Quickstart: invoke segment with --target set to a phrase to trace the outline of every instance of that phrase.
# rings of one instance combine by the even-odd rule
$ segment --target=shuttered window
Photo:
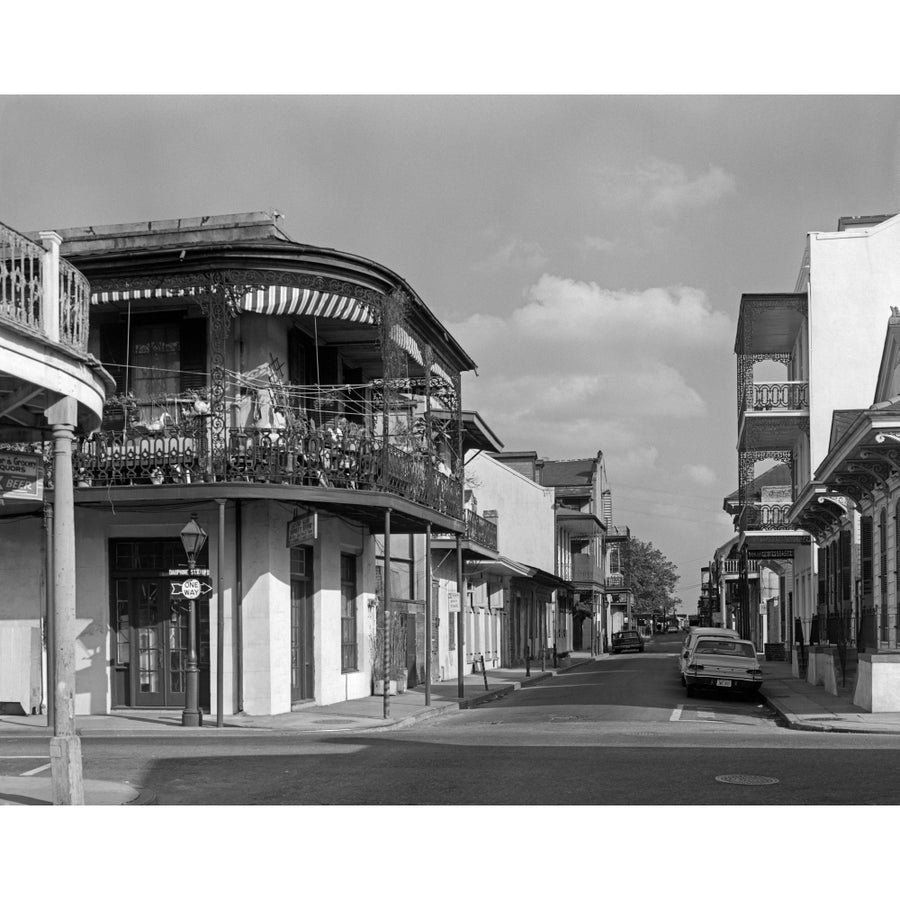
[[[873,524],[871,516],[862,516],[860,524],[860,549],[861,583],[862,601],[865,606],[871,606],[873,599]]]

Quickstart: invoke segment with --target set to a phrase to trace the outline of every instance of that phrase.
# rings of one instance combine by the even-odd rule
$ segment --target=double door
[[[118,553],[119,567],[111,573],[111,623],[113,631],[113,657],[111,661],[112,703],[114,707],[152,708],[183,708],[185,703],[189,630],[188,618],[189,614],[188,602],[172,584],[184,580],[163,575],[159,570],[141,572],[136,565],[130,572],[120,564],[126,554]],[[197,607],[197,654],[200,671],[199,695],[200,707],[208,709],[210,696],[209,663],[209,606],[207,593],[194,601]],[[137,562],[148,557],[144,547],[132,555]],[[154,563],[159,558],[154,554],[150,558]]]

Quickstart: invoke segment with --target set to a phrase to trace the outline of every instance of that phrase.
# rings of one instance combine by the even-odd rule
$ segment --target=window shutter
[[[861,518],[860,535],[861,586],[863,604],[871,605],[873,597],[873,525],[871,516],[865,516]]]
[[[851,565],[851,546],[852,538],[850,530],[842,530],[840,533],[840,540],[839,544],[840,552],[840,556],[839,567],[840,565],[839,605],[849,605],[852,600]]]

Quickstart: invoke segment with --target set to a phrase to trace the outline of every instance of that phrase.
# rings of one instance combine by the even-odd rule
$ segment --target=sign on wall
[[[448,610],[452,613],[457,613],[461,612],[461,596],[459,592],[453,591],[448,591]]]
[[[0,451],[0,502],[12,500],[42,501],[44,471],[42,458],[36,454]]]
[[[311,513],[306,515],[296,517],[287,524],[287,541],[286,546],[289,548],[313,541],[317,539],[317,513]]]
[[[771,559],[774,560],[794,560],[794,549],[773,549],[748,549],[747,554],[748,559],[755,560]]]

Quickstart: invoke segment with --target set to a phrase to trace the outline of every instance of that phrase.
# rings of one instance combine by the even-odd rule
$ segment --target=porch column
[[[390,703],[389,690],[391,659],[391,647],[390,614],[389,610],[391,590],[391,511],[388,507],[385,511],[384,528],[384,554],[382,620],[383,640],[382,654],[383,676],[383,718],[388,719],[390,715]]]
[[[465,695],[464,676],[464,637],[465,633],[464,618],[464,612],[465,608],[464,599],[463,568],[463,562],[461,544],[461,535],[457,532],[456,539],[457,583],[457,591],[459,595],[459,610],[457,614],[457,661],[458,683],[458,698],[463,699]]]
[[[77,402],[67,396],[47,407],[45,416],[52,428],[54,500],[53,541],[55,570],[53,599],[54,633],[54,699],[53,736],[50,741],[51,780],[54,805],[84,805],[81,739],[75,734],[75,694],[76,684],[75,661],[76,616],[75,539],[72,459],[74,430],[77,419]]]
[[[431,544],[432,536],[431,523],[426,523],[425,544],[425,665],[425,706],[431,706],[431,685],[432,639],[432,618],[433,614],[432,601],[432,573]]]

